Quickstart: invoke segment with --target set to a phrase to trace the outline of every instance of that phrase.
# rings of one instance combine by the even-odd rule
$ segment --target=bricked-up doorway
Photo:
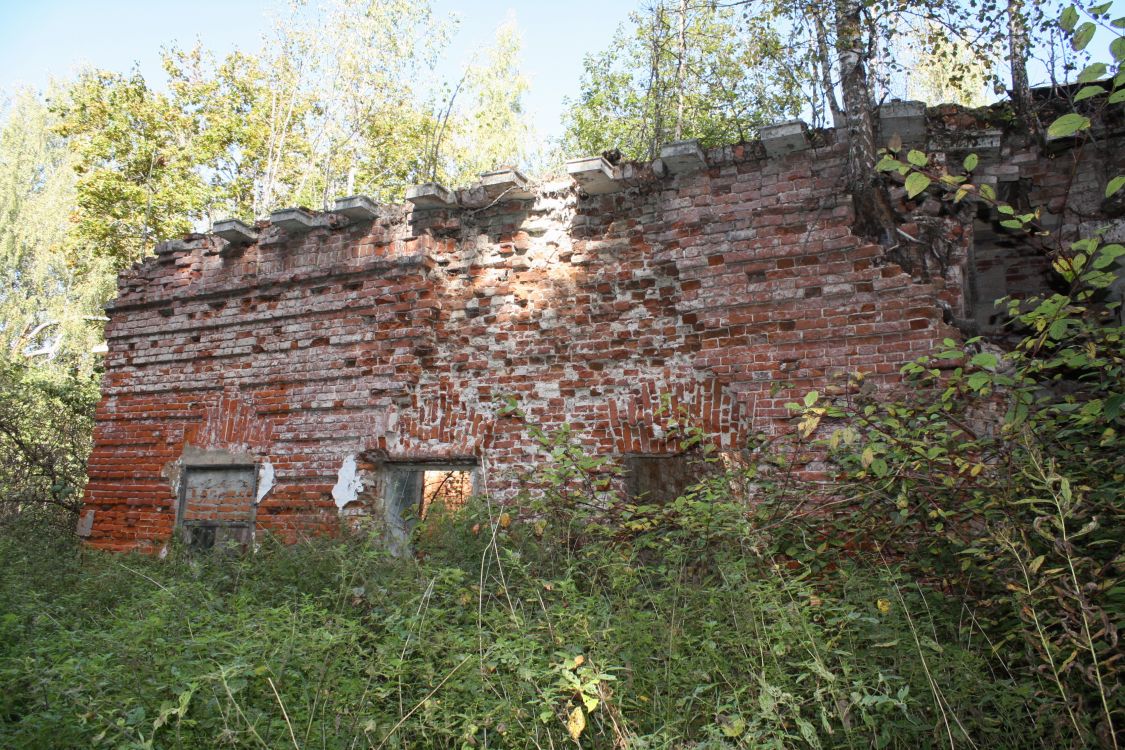
[[[177,526],[185,542],[193,549],[202,550],[232,546],[245,547],[252,540],[257,479],[257,467],[253,465],[207,465],[185,467],[182,477],[177,516]]]
[[[623,460],[625,490],[629,499],[647,504],[659,505],[675,500],[700,479],[699,473],[687,456],[682,454],[671,455],[635,455],[625,456]]]
[[[384,503],[391,531],[404,542],[416,526],[440,505],[446,510],[455,510],[463,508],[475,491],[477,470],[476,463],[469,461],[443,463],[389,463],[384,466]]]

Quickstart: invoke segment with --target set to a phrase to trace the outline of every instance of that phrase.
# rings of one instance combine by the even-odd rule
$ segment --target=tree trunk
[[[683,125],[685,105],[685,73],[686,55],[687,51],[686,36],[688,5],[687,0],[680,1],[679,15],[678,54],[676,73],[677,103],[677,115],[675,127],[675,140],[680,141],[683,136]]]
[[[868,79],[862,27],[863,0],[837,0],[836,9],[837,52],[841,77],[841,88],[848,141],[847,186],[853,197],[857,233],[880,242],[888,248],[894,243],[895,221],[885,196],[876,181],[875,162],[875,135],[873,105]]]
[[[656,158],[663,141],[664,124],[663,119],[665,101],[661,73],[662,40],[664,27],[664,11],[663,0],[651,10],[653,27],[650,49],[650,74],[646,96],[646,105],[651,113],[651,124],[652,130],[648,135],[648,159]]]
[[[1033,133],[1038,128],[1032,118],[1031,96],[1026,64],[1029,44],[1025,17],[1022,0],[1010,0],[1008,7],[1009,60],[1012,83],[1012,98],[1018,118]]]
[[[821,83],[824,89],[824,95],[830,109],[834,128],[843,128],[845,124],[843,113],[838,102],[831,79],[832,61],[827,42],[828,37],[825,26],[822,7],[809,7],[816,35],[817,53],[819,60]]]

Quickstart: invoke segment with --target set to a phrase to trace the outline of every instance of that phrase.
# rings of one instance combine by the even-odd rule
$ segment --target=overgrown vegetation
[[[255,556],[190,558],[177,549],[165,560],[92,554],[32,526],[0,540],[0,649],[0,741],[12,748],[65,747],[521,747],[610,747],[940,747],[953,744],[1019,748],[1081,746],[1073,727],[1041,678],[1027,671],[1005,674],[957,599],[905,579],[890,565],[878,568],[846,564],[824,573],[763,550],[752,526],[730,506],[701,504],[688,497],[676,502],[675,518],[628,541],[592,531],[577,549],[559,526],[514,522],[476,506],[469,516],[430,524],[419,542],[423,562],[391,559],[363,539],[313,540],[288,548],[266,538]]]
[[[0,356],[0,499],[0,535],[6,517],[27,514],[56,519],[69,528],[81,503],[81,493],[86,481],[86,460],[92,444],[93,414],[99,395],[97,380],[75,373],[62,373],[32,366]]]
[[[700,482],[667,505],[622,499],[609,492],[616,465],[583,452],[578,435],[528,428],[550,459],[526,480],[527,496],[509,508],[494,507],[485,498],[455,516],[434,512],[415,535],[416,559],[393,559],[362,532],[285,547],[266,537],[255,555],[190,555],[175,547],[166,559],[95,554],[25,514],[9,520],[0,543],[0,741],[12,748],[63,747],[597,747],[640,748],[938,747],[1043,748],[1115,747],[1121,722],[1119,646],[1115,626],[1122,610],[1121,408],[1125,354],[1115,308],[1093,299],[1117,246],[1086,243],[1074,249],[1072,289],[1014,308],[1028,335],[1010,355],[966,351],[955,344],[903,368],[909,386],[899,400],[877,399],[856,376],[841,397],[811,393],[794,408],[797,429],[786,439],[757,439],[739,456],[721,455],[691,422],[669,413],[667,428],[698,463]],[[796,478],[808,451],[828,451],[844,472],[833,496]]]
[[[756,437],[740,455],[718,455],[708,437],[674,412],[665,426],[699,467],[697,484],[669,504],[621,498],[611,491],[617,466],[582,450],[580,436],[527,427],[550,459],[525,480],[526,495],[504,508],[484,498],[457,514],[432,513],[415,535],[415,558],[393,559],[361,532],[285,546],[263,537],[254,555],[194,555],[175,547],[166,558],[104,555],[81,548],[68,529],[80,490],[94,400],[88,345],[35,340],[38,318],[81,331],[88,321],[60,317],[94,295],[74,290],[58,223],[30,231],[9,222],[0,237],[11,281],[2,301],[11,312],[0,376],[0,655],[0,746],[16,748],[368,747],[857,748],[862,747],[1117,748],[1124,723],[1118,626],[1125,606],[1122,488],[1125,483],[1125,334],[1119,305],[1108,297],[1125,249],[1096,235],[1048,249],[1061,285],[1055,294],[1007,302],[1017,346],[1007,353],[970,338],[903,366],[904,388],[877,396],[858,372],[829,395],[813,392],[794,405],[794,431],[783,439]],[[34,181],[31,162],[10,161],[5,216],[28,216],[65,198],[64,154],[48,134],[46,110],[31,104],[0,135],[0,155],[34,153],[59,168]],[[952,202],[975,199],[995,206],[1011,230],[1036,232],[1036,213],[1018,213],[973,179],[974,156],[955,175],[891,144],[878,169],[901,176],[910,198],[929,190]],[[1082,71],[1076,100],[1094,100],[1052,122],[1048,134],[1080,138],[1091,128],[1090,103],[1121,103],[1125,46],[1116,40],[1113,67],[1098,63]],[[1098,23],[1121,27],[1101,5],[1084,20],[1071,8],[1058,23],[1078,51]],[[799,469],[810,456],[830,458],[840,473],[832,486],[803,484]],[[27,350],[50,343],[55,369],[28,366]],[[147,94],[121,79],[98,89],[147,102]],[[132,201],[161,196],[151,164]],[[329,158],[309,184],[318,192],[340,175]],[[251,178],[230,201],[252,201],[261,184]],[[1107,199],[1125,187],[1119,176],[1106,185]]]

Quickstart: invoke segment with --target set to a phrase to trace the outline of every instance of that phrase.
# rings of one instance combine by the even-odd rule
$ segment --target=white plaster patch
[[[338,509],[342,510],[346,505],[356,500],[359,492],[364,488],[363,479],[358,475],[355,455],[349,455],[343,462],[338,472],[338,480],[332,491],[332,496]]]
[[[258,484],[258,488],[255,503],[260,503],[273,488],[275,484],[275,472],[274,468],[270,462],[266,461],[259,467]]]

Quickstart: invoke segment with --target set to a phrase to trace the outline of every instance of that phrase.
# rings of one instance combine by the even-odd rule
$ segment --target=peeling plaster
[[[274,468],[270,462],[264,461],[259,468],[258,486],[255,504],[260,503],[273,488],[275,483],[275,472]]]
[[[358,474],[355,454],[346,457],[339,470],[337,482],[332,491],[332,496],[339,510],[343,510],[348,504],[355,501],[364,486],[364,481]]]

